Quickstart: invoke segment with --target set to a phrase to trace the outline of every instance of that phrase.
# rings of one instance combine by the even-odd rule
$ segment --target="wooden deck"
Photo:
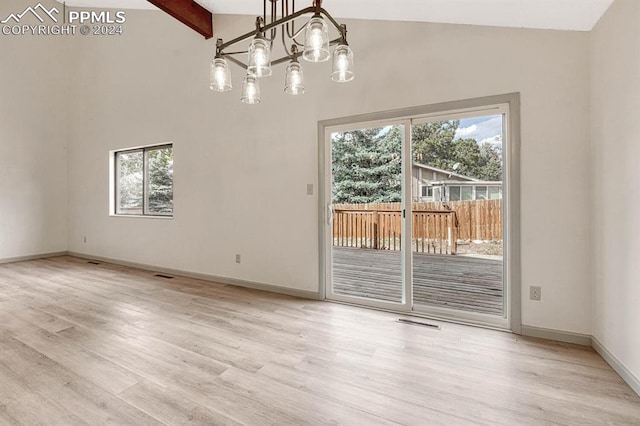
[[[458,255],[434,255],[413,253],[414,305],[442,307],[495,315],[503,315],[503,302],[502,261]],[[401,252],[393,251],[333,247],[333,287],[336,294],[356,296],[400,303],[402,289],[401,278]]]

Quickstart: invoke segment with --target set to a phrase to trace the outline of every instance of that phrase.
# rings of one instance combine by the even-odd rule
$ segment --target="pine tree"
[[[332,191],[333,203],[370,203],[397,202],[401,201],[401,160],[402,138],[401,131],[398,126],[381,128],[375,128],[351,131],[334,134],[332,138],[333,172],[334,183]]]
[[[456,162],[455,153],[454,140],[456,132],[459,126],[459,120],[451,121],[438,121],[412,125],[413,160],[417,162],[434,167],[446,170],[452,170]]]
[[[173,161],[171,148],[147,150],[147,192],[148,210],[152,213],[172,213],[173,195]],[[127,152],[119,154],[118,158],[119,164],[119,184],[120,208],[124,210],[142,209],[144,192],[144,152],[140,151]]]
[[[173,160],[171,148],[159,149],[148,151],[148,193],[149,211],[155,213],[171,213],[173,209]]]
[[[142,208],[143,202],[143,155],[142,151],[123,153],[119,154],[119,191],[120,207],[123,209],[133,209]]]
[[[469,138],[454,139],[460,123],[459,119],[450,121],[438,121],[414,125],[412,129],[413,155],[414,161],[430,166],[458,173],[481,180],[494,181],[501,181],[502,169],[502,158],[501,151],[493,145],[489,143],[478,144],[477,140]]]
[[[333,178],[332,197],[333,203],[377,203],[401,201],[402,152],[402,126],[389,126],[336,133],[332,135],[332,166]],[[480,144],[473,138],[455,139],[456,132],[461,122],[457,120],[424,123],[412,126],[413,160],[420,163],[482,180],[500,181],[502,172],[502,157],[500,149],[489,143]]]

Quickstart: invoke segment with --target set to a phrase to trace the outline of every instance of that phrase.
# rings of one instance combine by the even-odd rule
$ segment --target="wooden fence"
[[[415,252],[455,254],[458,240],[502,240],[502,200],[478,200],[443,203],[437,202],[413,203],[413,229],[412,247]],[[376,249],[399,250],[401,246],[401,216],[402,212],[400,203],[378,203],[374,204],[334,204],[333,237],[335,246],[371,248]]]
[[[459,224],[459,238],[463,240],[500,241],[503,239],[503,200],[478,200],[476,201],[468,201],[448,202],[449,207],[457,213]],[[419,203],[422,204],[441,204],[439,203]]]
[[[380,250],[400,250],[402,243],[401,233],[402,219],[402,210],[380,210],[346,209],[336,206],[334,210],[333,227],[333,245],[340,247],[369,248]],[[452,211],[439,211],[423,210],[413,212],[413,227],[412,250],[416,252],[446,254],[455,254],[457,247],[457,224],[456,213]]]

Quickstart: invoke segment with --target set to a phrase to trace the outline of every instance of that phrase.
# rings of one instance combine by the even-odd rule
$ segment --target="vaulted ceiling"
[[[331,14],[338,18],[410,21],[532,28],[566,30],[590,31],[614,0],[324,0],[323,5]],[[215,14],[239,14],[258,15],[262,13],[262,0],[195,0]],[[68,6],[125,8],[134,9],[154,9],[154,6],[145,0],[65,0]],[[300,8],[312,5],[312,0],[298,0],[296,6]]]

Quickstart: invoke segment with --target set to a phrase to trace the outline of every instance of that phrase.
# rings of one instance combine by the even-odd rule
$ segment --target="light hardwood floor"
[[[59,258],[0,265],[0,424],[128,424],[297,425],[308,424],[385,425],[527,425],[640,424],[640,399],[592,349],[444,323],[441,330],[396,323],[397,315],[180,278],[158,278],[149,272],[106,264],[94,265],[72,257]]]

